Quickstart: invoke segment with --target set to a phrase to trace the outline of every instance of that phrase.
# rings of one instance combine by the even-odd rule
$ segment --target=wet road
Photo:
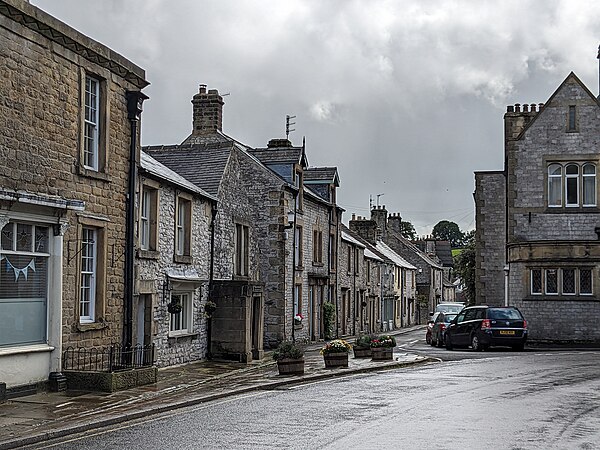
[[[377,449],[381,448],[494,449],[592,449],[600,446],[600,351],[499,351],[476,353],[466,350],[451,352],[426,346],[420,334],[404,335],[398,345],[409,351],[445,354],[452,360],[430,365],[330,380],[274,391],[262,392],[211,403],[92,434],[45,448],[77,449],[159,449],[168,448],[187,449],[276,448]]]

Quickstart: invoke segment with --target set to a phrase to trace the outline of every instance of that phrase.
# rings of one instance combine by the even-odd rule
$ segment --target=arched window
[[[579,166],[576,164],[570,164],[566,166],[565,173],[565,192],[566,206],[579,206]]]
[[[588,163],[583,166],[582,172],[583,182],[583,206],[596,206],[596,168],[594,164]]]
[[[553,207],[562,207],[562,167],[558,164],[551,164],[548,168],[548,206]]]

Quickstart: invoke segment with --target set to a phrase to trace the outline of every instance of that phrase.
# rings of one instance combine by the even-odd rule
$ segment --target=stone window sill
[[[108,328],[108,324],[104,322],[94,322],[92,323],[78,323],[77,326],[77,330],[81,332],[83,332],[95,330],[100,330]]]
[[[54,351],[55,347],[44,344],[32,344],[34,345],[17,346],[6,348],[0,348],[0,356],[6,356],[20,354],[34,353],[49,352]]]
[[[322,267],[325,265],[321,262],[313,262],[312,265],[314,267]]]
[[[192,264],[193,263],[193,259],[191,256],[187,255],[174,255],[173,257],[173,261],[176,263],[188,264]]]
[[[78,168],[78,173],[81,177],[82,176],[95,179],[104,181],[109,182],[111,181],[111,178],[107,173],[103,172],[96,171],[89,169],[88,169],[83,166],[79,165]]]
[[[197,339],[199,335],[199,333],[178,333],[176,334],[170,334],[168,335],[168,339],[174,341],[191,338],[193,341],[193,339]]]
[[[530,296],[523,298],[524,302],[536,301],[545,302],[600,302],[600,299],[592,295],[590,296],[575,296],[577,295],[569,296],[541,296]]]
[[[155,260],[159,259],[160,253],[160,252],[152,250],[146,250],[138,249],[137,253],[137,257],[141,259],[151,259]]]

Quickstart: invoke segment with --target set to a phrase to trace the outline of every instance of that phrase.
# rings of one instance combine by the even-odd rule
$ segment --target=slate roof
[[[316,184],[321,183],[334,184],[339,187],[339,179],[336,167],[313,167],[307,168],[304,172],[304,184]]]
[[[376,249],[393,262],[397,265],[406,269],[414,270],[418,269],[416,267],[408,262],[382,241],[378,241],[376,245]]]
[[[216,197],[215,197],[177,173],[161,163],[148,154],[142,151],[141,154],[141,168],[145,171],[161,179],[193,192],[201,195],[212,200],[216,200]]]
[[[303,147],[281,147],[279,148],[258,148],[249,150],[249,152],[255,156],[264,164],[268,166],[270,165],[285,164],[300,164],[303,152]]]
[[[362,248],[366,248],[366,245],[361,242],[356,238],[350,235],[350,233],[342,228],[341,233],[341,239],[347,242],[349,242]]]
[[[206,191],[213,196],[217,196],[220,183],[228,160],[234,144],[231,142],[224,142],[223,144],[209,145],[200,145],[196,144],[186,145],[156,146],[144,147],[143,150],[152,156],[156,160],[179,174],[189,181]]]
[[[413,243],[409,240],[405,238],[399,233],[388,229],[387,232],[402,243],[406,247],[412,251],[418,256],[427,264],[433,267],[438,269],[442,269],[443,267],[442,265],[422,251]]]

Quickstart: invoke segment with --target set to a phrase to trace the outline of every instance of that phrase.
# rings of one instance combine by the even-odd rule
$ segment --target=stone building
[[[365,262],[365,253],[366,245],[362,242],[348,229],[342,225],[341,229],[338,256],[338,279],[339,299],[337,312],[338,316],[338,331],[342,336],[355,335],[365,331],[365,312],[367,287],[366,278],[366,273],[363,269]]]
[[[331,244],[336,244],[334,223],[339,215],[335,206],[335,189],[339,183],[336,172],[328,171],[325,177],[315,177],[313,187],[304,186],[304,175],[308,165],[304,146],[293,146],[288,139],[272,139],[266,148],[250,148],[222,132],[223,100],[217,90],[207,90],[203,84],[193,99],[193,127],[191,135],[180,145],[149,147],[145,149],[152,157],[215,197],[218,202],[214,228],[214,279],[208,297],[217,304],[212,323],[211,353],[215,356],[247,361],[262,357],[263,347],[273,347],[282,339],[294,337],[321,338],[323,333],[321,306],[327,300],[334,269],[330,263]],[[298,314],[306,319],[299,324],[293,318]]]
[[[356,309],[357,321],[363,331],[375,332],[388,331],[417,323],[416,314],[416,276],[417,268],[408,262],[381,240],[378,241],[376,232],[369,232],[367,227],[356,226],[356,224],[367,225],[368,221],[353,215],[350,225],[362,231],[362,235],[343,226],[342,231],[342,240],[348,242],[348,250],[352,247],[359,248],[363,246],[364,263],[360,265],[360,251],[355,259],[359,262],[356,280],[360,281],[364,280],[366,295],[366,300],[362,300],[363,296],[360,290],[348,290],[347,296],[354,293]],[[349,280],[345,278],[345,283],[340,285],[341,289],[347,288]],[[363,304],[367,311],[361,311],[359,305]],[[350,254],[346,249],[343,256]],[[371,306],[376,301],[377,306]],[[340,265],[344,262],[341,258]]]
[[[530,338],[536,340],[581,341],[600,341],[600,334],[595,319],[600,311],[598,278],[600,256],[597,171],[599,163],[600,127],[600,106],[597,99],[574,73],[570,73],[545,104],[519,105],[509,106],[504,117],[505,135],[505,166],[503,172],[476,172],[476,255],[477,301],[495,305],[509,304],[519,307],[528,321]]]
[[[349,222],[349,228],[370,242],[382,241],[417,270],[416,275],[416,298],[412,300],[416,302],[414,308],[416,319],[419,323],[423,323],[429,316],[428,312],[433,311],[436,305],[442,301],[443,287],[443,267],[439,261],[423,252],[415,245],[401,235],[400,230],[401,215],[393,214],[389,216],[385,206],[372,208],[370,219],[358,217]]]
[[[132,168],[130,152],[139,157],[137,121],[143,94],[139,91],[148,84],[143,70],[107,47],[85,36],[25,1],[19,0],[0,0],[0,7],[0,157],[0,382],[5,382],[10,389],[26,391],[61,371],[62,351],[68,346],[94,348],[122,341],[127,334],[125,308],[126,257],[126,231],[132,230],[126,214],[129,174]],[[128,111],[128,96],[135,101],[134,111]]]
[[[160,163],[142,151],[138,201],[139,207],[136,261],[137,302],[134,317],[134,344],[141,345],[154,344],[156,362],[159,367],[180,364],[205,358],[209,349],[207,343],[207,316],[205,310],[210,284],[212,215],[216,208],[216,198]]]

